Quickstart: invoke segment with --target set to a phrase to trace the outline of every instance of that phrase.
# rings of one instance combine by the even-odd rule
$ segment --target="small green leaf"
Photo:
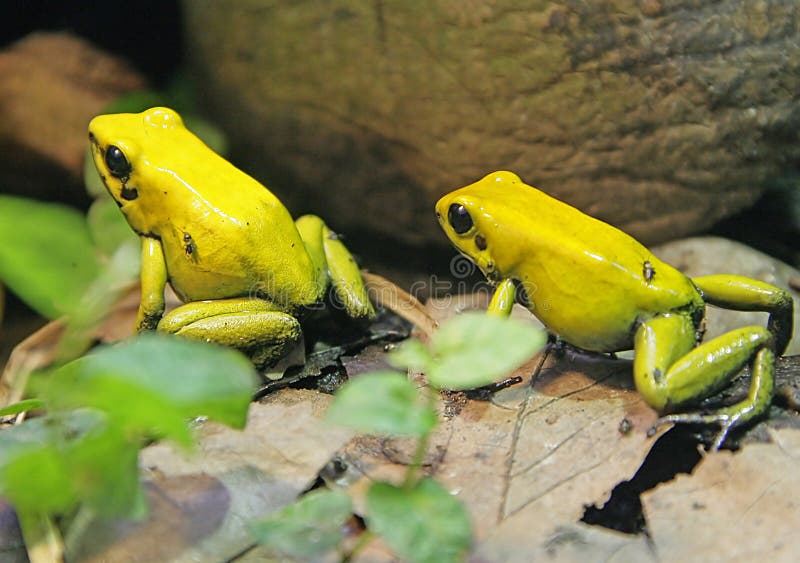
[[[130,289],[138,276],[140,263],[139,241],[131,241],[117,247],[115,251],[104,262],[98,275],[85,291],[73,313],[67,320],[66,329],[60,341],[56,363],[60,364],[78,357],[89,349],[94,338],[95,330],[121,296]]]
[[[25,399],[1,409],[0,410],[0,417],[8,416],[12,416],[32,410],[43,408],[45,403],[39,399]]]
[[[462,504],[432,479],[423,479],[411,488],[399,487],[383,482],[374,482],[367,494],[367,510],[366,519],[368,529],[382,537],[393,550],[404,559],[421,563],[439,563],[463,561],[471,542],[471,528],[468,516]]]
[[[51,407],[64,409],[86,406],[106,411],[121,427],[146,435],[170,437],[185,444],[192,443],[186,422],[189,418],[204,415],[236,428],[244,427],[250,399],[256,386],[256,374],[250,362],[239,352],[222,347],[159,334],[144,334],[133,340],[105,347],[56,369],[44,384],[44,396]]]
[[[116,249],[124,244],[134,244],[138,248],[141,244],[138,237],[128,224],[118,206],[107,192],[104,194],[100,194],[92,204],[87,214],[87,221],[92,239],[96,247],[106,256],[112,255]]]
[[[318,490],[309,493],[293,504],[267,518],[253,522],[250,524],[251,533],[259,543],[283,555],[299,558],[312,558],[320,556],[336,548],[342,539],[342,528],[352,513],[352,504],[348,495],[341,490]]]
[[[399,347],[391,352],[388,357],[388,361],[392,366],[400,368],[424,371],[431,363],[433,359],[427,349],[419,340],[413,339],[409,339],[402,343]]]
[[[77,500],[77,494],[70,478],[68,464],[57,445],[58,441],[55,435],[57,431],[51,418],[45,417],[27,421],[23,424],[4,429],[0,433],[0,496],[8,498],[18,511],[32,511],[54,513],[65,511],[72,507]]]
[[[435,359],[426,373],[429,383],[435,387],[456,390],[469,389],[489,384],[520,366],[542,348],[546,342],[546,335],[544,331],[520,320],[474,312],[460,315],[444,324],[431,338],[430,350]]]
[[[0,495],[11,500],[17,510],[61,514],[67,513],[79,502],[88,502],[99,513],[133,516],[142,504],[137,462],[139,440],[129,441],[114,427],[109,424],[109,418],[97,411],[83,409],[33,419],[0,432]]]
[[[364,375],[345,384],[337,393],[328,411],[328,419],[337,424],[353,428],[361,432],[379,434],[420,436],[429,432],[436,423],[436,413],[431,407],[423,403],[415,386],[407,380],[405,376],[396,372],[386,371],[379,371]]]
[[[0,195],[0,278],[17,295],[43,316],[55,318],[73,311],[85,290],[98,273],[98,264],[95,252],[84,217],[77,210],[61,205],[44,203],[12,196]]]

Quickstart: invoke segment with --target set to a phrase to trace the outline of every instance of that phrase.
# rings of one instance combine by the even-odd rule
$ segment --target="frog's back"
[[[154,108],[140,114],[116,114],[97,118],[97,132],[114,131],[133,161],[129,184],[136,187],[138,195],[134,201],[124,203],[122,209],[132,227],[144,236],[154,236],[161,239],[171,283],[181,298],[188,301],[261,294],[278,302],[287,309],[312,303],[320,297],[320,290],[308,282],[314,279],[313,267],[288,210],[267,188],[217,154],[186,128],[177,114],[165,108]]]
[[[629,348],[633,327],[639,320],[657,313],[698,306],[699,296],[692,282],[676,269],[660,260],[631,236],[608,224],[592,217],[522,182],[511,186],[486,182],[471,187],[469,195],[479,213],[475,213],[478,232],[485,231],[488,244],[496,247],[490,251],[500,277],[511,277],[521,281],[531,309],[551,330],[573,344],[590,350],[607,351]]]

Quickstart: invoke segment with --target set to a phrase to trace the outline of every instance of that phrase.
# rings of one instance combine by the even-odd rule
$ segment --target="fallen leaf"
[[[796,559],[800,543],[797,534],[800,491],[800,474],[797,469],[800,458],[800,430],[787,428],[770,431],[773,443],[751,443],[737,452],[721,451],[706,455],[691,475],[682,475],[642,495],[642,500],[654,548],[661,562],[696,560],[738,561],[765,559],[771,561],[788,561]]]

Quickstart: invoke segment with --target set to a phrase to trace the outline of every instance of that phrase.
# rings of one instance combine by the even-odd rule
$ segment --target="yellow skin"
[[[636,387],[645,400],[660,412],[671,412],[697,402],[726,386],[749,360],[752,364],[753,379],[747,400],[706,415],[690,413],[666,415],[658,422],[718,423],[722,429],[713,447],[720,447],[730,429],[765,413],[773,396],[774,355],[783,353],[792,335],[793,300],[786,290],[753,279],[732,275],[713,275],[690,279],[658,258],[629,235],[527,185],[511,172],[500,171],[442,197],[435,206],[440,226],[457,249],[474,262],[497,287],[488,312],[508,316],[517,297],[558,337],[577,347],[596,352],[635,351],[633,370]],[[768,328],[748,325],[701,344],[706,303],[730,309],[769,311]]]
[[[89,125],[89,137],[96,169],[133,230],[142,238],[142,294],[137,323],[137,331],[156,329],[196,339],[214,341],[244,350],[258,365],[270,365],[288,352],[299,341],[301,330],[297,315],[321,302],[330,286],[350,318],[363,319],[375,316],[357,266],[347,249],[318,217],[307,215],[293,221],[287,209],[269,190],[208,148],[201,140],[185,128],[179,115],[169,108],[153,108],[139,114],[98,115]],[[185,304],[164,315],[164,291],[167,280]]]

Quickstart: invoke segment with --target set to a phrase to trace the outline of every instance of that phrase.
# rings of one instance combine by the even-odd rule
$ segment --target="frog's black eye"
[[[117,178],[124,178],[130,175],[132,168],[130,164],[121,149],[113,145],[109,145],[105,152],[105,163],[111,175]]]
[[[458,234],[463,234],[467,232],[472,228],[473,224],[472,218],[466,208],[462,204],[454,203],[450,205],[448,212],[448,220],[454,231]]]

